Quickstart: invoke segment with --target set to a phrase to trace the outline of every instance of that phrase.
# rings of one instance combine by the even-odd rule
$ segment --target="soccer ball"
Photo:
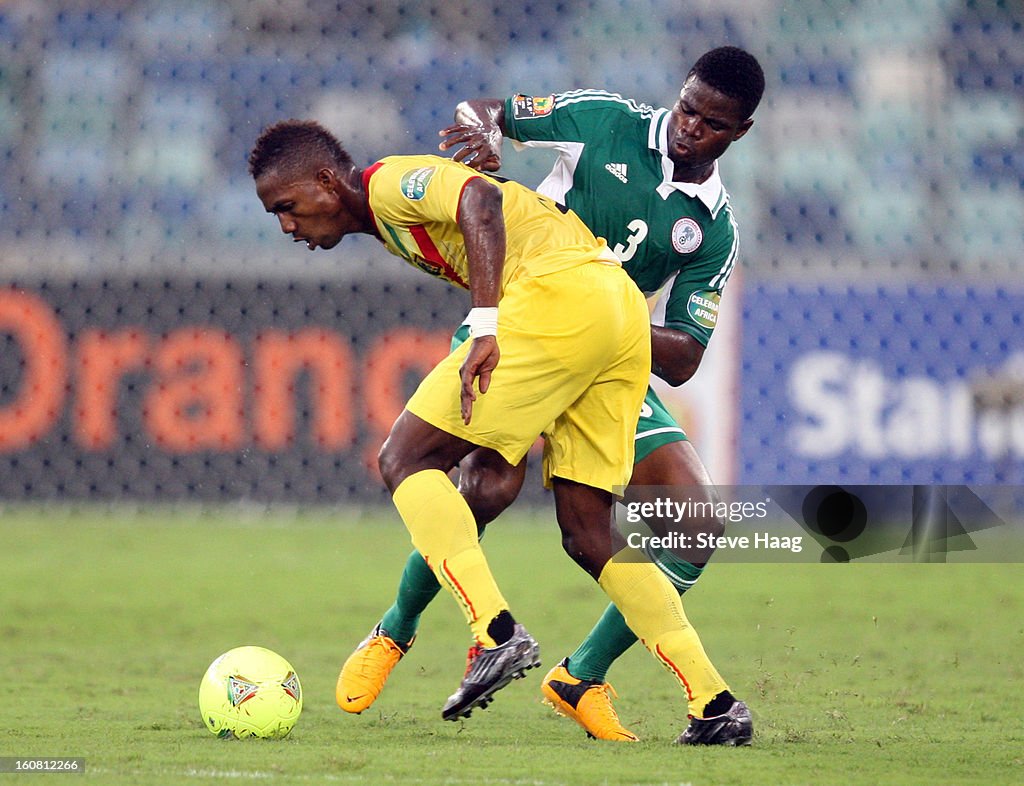
[[[287,660],[271,650],[256,646],[243,646],[225,652],[210,665],[201,682],[199,690],[199,707],[204,723],[211,732],[221,738],[283,738],[292,730],[302,710],[302,694],[299,678]]]

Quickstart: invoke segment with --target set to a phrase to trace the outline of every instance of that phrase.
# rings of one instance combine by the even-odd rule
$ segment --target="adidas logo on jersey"
[[[604,168],[608,171],[622,182],[624,183],[628,183],[627,172],[627,164],[621,163],[607,163]]]

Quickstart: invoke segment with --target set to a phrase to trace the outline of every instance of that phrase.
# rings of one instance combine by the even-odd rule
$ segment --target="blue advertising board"
[[[1024,474],[1024,291],[965,285],[760,285],[744,292],[740,397],[742,416],[737,431],[739,483],[972,484],[1022,484]]]

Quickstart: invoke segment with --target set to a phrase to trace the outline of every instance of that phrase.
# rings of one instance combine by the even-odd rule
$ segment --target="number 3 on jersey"
[[[631,233],[626,239],[626,244],[618,243],[612,250],[623,264],[633,258],[639,246],[646,238],[648,234],[648,225],[641,219],[634,219],[626,227]]]

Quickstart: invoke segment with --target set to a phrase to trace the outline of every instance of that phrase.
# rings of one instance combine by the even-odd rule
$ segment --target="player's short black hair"
[[[752,116],[762,97],[765,85],[764,73],[757,59],[750,53],[740,48],[732,46],[723,46],[711,50],[702,55],[693,66],[688,76],[697,76],[700,80],[726,96],[738,100],[745,118]]]
[[[255,180],[270,169],[300,175],[314,172],[325,165],[343,169],[353,166],[352,158],[332,133],[315,121],[290,119],[278,122],[264,129],[258,137],[248,158],[249,172]]]

